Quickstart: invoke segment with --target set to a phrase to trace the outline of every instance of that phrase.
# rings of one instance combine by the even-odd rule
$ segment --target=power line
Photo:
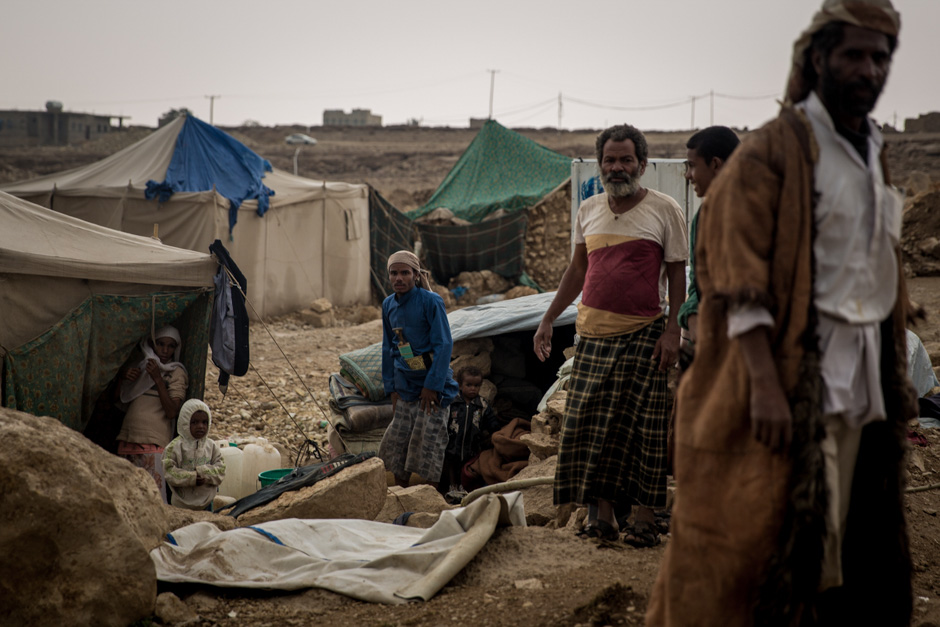
[[[494,112],[494,119],[509,117],[548,105],[555,106],[556,98],[545,100],[511,109],[502,110]],[[441,118],[425,119],[424,121],[428,123],[433,124],[462,121],[473,117],[473,114],[463,114],[465,115],[452,116]]]
[[[557,107],[557,102],[553,99],[538,110],[520,119],[515,120],[516,123],[531,119],[538,116]],[[511,116],[505,116],[508,117],[513,117]]]
[[[759,100],[780,98],[783,95],[779,92],[762,95],[750,96],[745,96],[726,94],[715,92],[713,96],[737,100]]]
[[[565,96],[564,99],[570,102],[592,107],[613,110],[632,111],[655,110],[672,108],[689,104],[691,98],[687,97],[681,100],[666,104],[658,105],[634,106],[612,105],[592,102],[568,96]]]
[[[557,100],[555,97],[529,105],[525,105],[514,109],[508,109],[497,113],[498,116],[509,116],[536,108],[545,106],[546,104],[550,104],[554,105]]]

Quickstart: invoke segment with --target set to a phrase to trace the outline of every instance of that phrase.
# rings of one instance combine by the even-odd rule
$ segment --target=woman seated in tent
[[[166,502],[166,492],[162,460],[164,449],[174,436],[176,419],[186,395],[188,384],[188,372],[179,360],[181,345],[180,334],[176,328],[168,326],[157,331],[152,338],[141,339],[140,346],[143,357],[137,366],[129,368],[124,374],[120,387],[120,398],[123,403],[129,403],[117,440],[117,454],[149,472],[156,482],[162,499]]]

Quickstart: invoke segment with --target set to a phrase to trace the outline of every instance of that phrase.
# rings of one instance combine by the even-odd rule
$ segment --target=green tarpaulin
[[[491,212],[501,208],[511,211],[522,210],[535,204],[570,176],[572,158],[554,152],[492,120],[488,120],[428,202],[423,206],[406,214],[414,220],[438,208],[444,207],[452,211],[456,217],[478,223]]]

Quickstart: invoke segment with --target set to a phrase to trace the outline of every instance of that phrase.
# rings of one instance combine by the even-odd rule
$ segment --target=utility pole
[[[214,125],[214,100],[222,97],[219,95],[207,95],[204,97],[210,100],[210,125]]]
[[[695,102],[696,98],[693,94],[691,97],[691,124],[690,129],[693,130],[695,129]]]
[[[490,100],[489,98],[489,112],[488,119],[493,120],[493,99],[494,95],[495,75],[499,70],[491,69],[486,71],[491,72]]]
[[[714,91],[713,88],[710,92],[710,126],[714,126]]]
[[[558,99],[558,116],[557,133],[560,133],[562,124],[562,111],[563,103],[562,94],[563,93],[559,92]]]

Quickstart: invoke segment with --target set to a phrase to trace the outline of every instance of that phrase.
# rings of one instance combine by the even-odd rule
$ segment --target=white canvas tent
[[[164,203],[144,198],[147,181],[163,182],[178,145],[177,139],[187,119],[182,116],[134,145],[91,165],[22,182],[0,185],[0,190],[82,220],[137,235],[152,235],[155,224],[159,224],[159,239],[171,246],[204,252],[215,239],[221,239],[248,280],[249,313],[252,317],[277,315],[303,308],[317,298],[325,297],[338,306],[365,303],[370,299],[369,265],[368,186],[306,179],[277,169],[266,173],[262,183],[275,192],[266,215],[258,216],[258,200],[245,200],[239,208],[237,222],[229,237],[229,201],[213,189],[196,192],[176,192]]]
[[[122,233],[48,210],[0,192],[0,356],[2,360],[2,405],[41,415],[49,415],[80,431],[88,424],[95,401],[138,341],[154,327],[172,323],[179,326],[184,339],[182,360],[190,372],[190,396],[201,396],[204,384],[210,306],[217,263],[210,254],[174,248],[151,239]]]

